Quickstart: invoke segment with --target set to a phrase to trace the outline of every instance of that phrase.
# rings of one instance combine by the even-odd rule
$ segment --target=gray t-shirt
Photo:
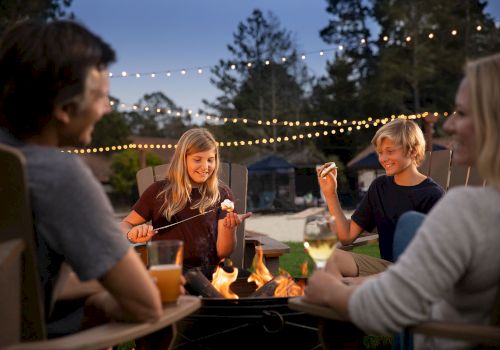
[[[67,263],[76,273],[81,280],[98,279],[111,269],[125,254],[130,246],[121,233],[108,198],[86,165],[74,154],[63,153],[57,148],[22,143],[0,128],[0,142],[17,148],[26,156],[28,184],[37,242],[37,262],[43,290],[46,316],[50,313],[53,292],[63,262]]]
[[[476,324],[488,324],[500,286],[500,191],[492,187],[463,187],[453,189],[433,208],[404,253],[397,262],[377,278],[366,282],[354,292],[349,302],[349,314],[354,323],[364,330],[371,333],[386,334],[397,332],[407,326],[427,320],[440,320]],[[417,335],[415,339],[415,349],[457,349],[468,348],[470,344],[439,338],[434,338]]]

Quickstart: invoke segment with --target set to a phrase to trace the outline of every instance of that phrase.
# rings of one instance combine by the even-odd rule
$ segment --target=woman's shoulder
[[[497,205],[500,200],[500,190],[490,186],[481,187],[475,186],[466,187],[464,186],[457,186],[449,190],[443,199],[444,201],[446,198],[446,202],[455,203],[458,205],[470,207],[474,208],[486,205],[493,204]]]

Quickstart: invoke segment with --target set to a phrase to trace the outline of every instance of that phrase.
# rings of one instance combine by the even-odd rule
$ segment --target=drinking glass
[[[309,216],[306,219],[304,230],[304,248],[314,261],[317,268],[324,268],[328,259],[333,252],[338,239],[336,234],[330,227],[331,216],[327,213],[323,214],[320,214]]]
[[[152,241],[148,242],[148,247],[149,269],[150,275],[156,279],[156,283],[161,295],[161,299],[163,303],[171,303],[176,302],[180,292],[180,276],[182,271],[183,251],[183,241],[179,240],[160,240],[158,241]]]

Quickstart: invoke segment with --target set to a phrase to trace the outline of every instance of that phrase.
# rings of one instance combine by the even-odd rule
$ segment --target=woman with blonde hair
[[[206,128],[194,128],[185,132],[179,140],[167,172],[165,180],[158,181],[149,186],[132,208],[131,212],[121,222],[122,231],[132,243],[142,243],[151,240],[179,239],[184,241],[184,269],[202,267],[208,274],[211,268],[233,252],[236,242],[236,227],[252,213],[239,215],[221,209],[221,204],[225,199],[234,200],[230,189],[219,182],[218,175],[220,163],[218,145],[213,136]],[[158,231],[154,229],[192,218],[187,221]]]
[[[448,321],[475,324],[488,324],[494,321],[495,300],[499,298],[500,258],[498,251],[500,240],[500,141],[498,134],[500,127],[500,53],[470,62],[466,65],[465,75],[456,94],[454,114],[445,122],[444,128],[452,136],[453,162],[468,166],[475,165],[488,184],[484,187],[460,187],[451,189],[431,211],[419,228],[414,238],[396,263],[385,272],[358,285],[347,285],[333,274],[318,270],[308,281],[308,286],[305,291],[306,300],[312,303],[329,305],[343,314],[366,332],[382,334],[396,333],[406,327],[427,320]],[[417,349],[452,349],[473,348],[473,344],[420,335],[415,337],[414,344]]]

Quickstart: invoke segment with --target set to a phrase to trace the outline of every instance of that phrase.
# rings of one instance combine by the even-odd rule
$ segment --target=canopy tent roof
[[[247,167],[250,174],[259,174],[276,172],[279,173],[288,173],[294,170],[294,166],[285,159],[281,157],[274,155],[269,155],[260,160],[255,162],[251,164]]]
[[[369,146],[355,156],[347,165],[348,168],[352,170],[375,169],[382,169],[382,168],[378,160],[378,157],[374,147],[371,143]],[[432,151],[438,150],[447,149],[448,140],[434,140],[432,147]]]

